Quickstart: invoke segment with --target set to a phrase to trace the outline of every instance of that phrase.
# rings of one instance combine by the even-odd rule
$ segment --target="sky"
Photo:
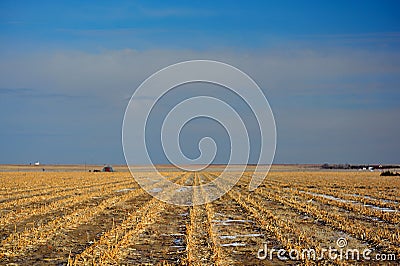
[[[393,1],[10,1],[2,0],[0,5],[0,163],[24,164],[36,161],[52,164],[74,163],[125,164],[121,140],[122,122],[129,99],[139,85],[149,76],[168,65],[187,60],[202,59],[221,61],[239,68],[255,80],[268,100],[275,118],[277,134],[275,163],[399,163],[400,153],[400,87],[400,2]],[[230,151],[227,133],[221,125],[208,119],[197,119],[183,127],[180,143],[183,153],[192,159],[199,156],[198,141],[205,136],[213,137],[219,148],[214,163],[225,163]],[[231,103],[246,117],[251,117],[249,109],[228,93],[210,85],[195,84],[184,86],[165,98],[153,115],[157,126],[168,111],[180,100],[200,94],[215,95]],[[160,135],[151,130],[149,145],[155,163],[167,163],[160,149]],[[249,163],[257,162],[259,138],[250,136],[253,145]],[[138,164],[143,163],[143,153],[134,157]],[[253,129],[255,123],[249,118],[246,123]]]

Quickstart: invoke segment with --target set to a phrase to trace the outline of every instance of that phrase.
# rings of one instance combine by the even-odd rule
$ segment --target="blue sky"
[[[278,138],[275,162],[280,163],[399,163],[400,151],[398,114],[400,110],[400,22],[398,1],[202,1],[63,1],[0,1],[0,146],[0,163],[27,163],[39,160],[45,163],[124,163],[121,141],[121,128],[123,116],[129,97],[141,82],[154,72],[173,63],[193,59],[209,59],[222,61],[236,66],[254,78],[263,90],[275,114]],[[216,162],[223,162],[227,152],[226,136],[220,126],[204,121],[185,129],[183,152],[195,157],[198,151],[196,142],[199,138],[199,128],[209,128],[203,134],[214,136],[222,150]],[[207,87],[189,88],[180,95],[184,98],[208,89]],[[155,152],[155,162],[164,162],[162,157]]]
[[[338,42],[344,45],[357,45],[377,42],[381,43],[397,38],[399,24],[397,11],[400,4],[396,1],[336,1],[332,2],[310,1],[305,2],[297,1],[256,1],[247,3],[243,1],[145,1],[141,2],[131,1],[120,1],[116,4],[108,1],[42,1],[38,2],[20,1],[1,1],[1,24],[3,49],[16,48],[33,50],[42,49],[77,49],[92,52],[104,49],[162,49],[168,48],[183,49],[225,49],[226,47],[248,49],[269,47],[282,44],[277,41],[329,43]]]

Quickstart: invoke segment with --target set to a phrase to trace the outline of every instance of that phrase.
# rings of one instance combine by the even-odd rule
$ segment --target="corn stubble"
[[[8,172],[0,173],[0,230],[1,234],[0,255],[0,264],[13,264],[26,265],[38,263],[73,265],[135,265],[139,264],[156,265],[285,265],[288,261],[283,262],[275,258],[262,261],[257,258],[257,252],[266,241],[274,249],[299,250],[313,248],[318,252],[329,246],[335,247],[335,242],[340,236],[348,239],[348,248],[372,248],[374,253],[393,253],[400,257],[400,197],[399,193],[400,181],[399,177],[380,177],[379,173],[361,172],[271,172],[259,188],[251,192],[247,189],[252,173],[245,173],[237,184],[225,195],[214,202],[195,206],[174,206],[160,201],[152,197],[140,187],[128,173],[88,173],[78,172],[40,173]],[[218,176],[218,172],[163,172],[164,177],[176,183],[196,186],[206,183]],[[354,261],[324,259],[317,262],[307,257],[288,263],[305,265],[322,264],[354,264]],[[207,197],[204,188],[200,187],[193,196],[199,198]],[[165,182],[152,185],[156,188],[164,188]],[[221,189],[231,185],[227,182],[221,185]],[[171,197],[177,195],[171,191]],[[139,173],[144,176],[150,173]]]

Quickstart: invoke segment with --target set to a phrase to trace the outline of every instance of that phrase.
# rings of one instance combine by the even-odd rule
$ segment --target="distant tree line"
[[[363,168],[368,169],[371,167],[374,169],[387,169],[400,168],[400,165],[385,165],[367,164],[359,164],[355,165],[347,164],[330,164],[326,163],[320,166],[323,169],[365,169]]]
[[[383,171],[380,175],[381,176],[400,176],[400,173],[396,172],[387,171]]]

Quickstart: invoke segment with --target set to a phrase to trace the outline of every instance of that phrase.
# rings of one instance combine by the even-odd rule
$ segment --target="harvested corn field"
[[[251,193],[248,189],[251,173],[245,173],[233,189],[216,201],[198,206],[175,206],[157,200],[141,189],[128,172],[100,173],[76,172],[0,172],[0,265],[23,265],[42,264],[57,265],[135,265],[139,264],[158,265],[275,265],[324,263],[329,264],[354,264],[355,260],[362,264],[380,263],[386,264],[399,262],[400,250],[400,179],[396,177],[380,177],[378,172],[364,172],[272,171],[261,186]],[[199,186],[217,177],[218,172],[177,172],[167,171],[162,174],[169,180],[179,184]],[[204,197],[206,193],[200,188],[193,197]],[[154,184],[154,189],[163,189],[163,182]],[[151,173],[136,173],[144,177]]]

